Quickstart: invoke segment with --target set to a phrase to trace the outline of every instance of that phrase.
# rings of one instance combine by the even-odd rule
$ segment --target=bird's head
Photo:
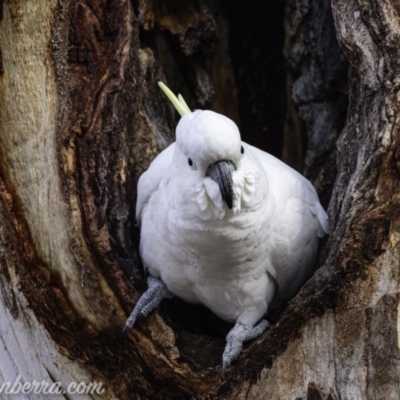
[[[180,168],[184,168],[188,171],[186,175],[193,176],[193,181],[202,182],[205,189],[204,198],[213,199],[223,207],[222,199],[229,209],[233,209],[234,213],[240,210],[242,201],[247,202],[246,193],[251,193],[254,180],[249,174],[240,173],[240,168],[244,157],[245,149],[238,128],[234,122],[228,118],[212,111],[204,110],[191,111],[180,94],[176,97],[161,81],[159,85],[178,111],[182,117],[178,124],[176,131],[176,157]],[[224,215],[224,211],[220,209],[219,216]],[[216,191],[221,193],[216,195]]]
[[[235,123],[228,118],[220,114],[210,111],[197,110],[182,117],[176,129],[176,143],[179,149],[187,159],[187,164],[193,171],[197,171],[201,176],[210,178],[218,184],[223,200],[231,210],[233,206],[233,186],[232,173],[238,168],[244,153],[239,131]]]

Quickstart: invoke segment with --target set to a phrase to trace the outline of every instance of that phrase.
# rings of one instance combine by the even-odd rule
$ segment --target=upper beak
[[[221,160],[209,166],[206,175],[215,181],[219,186],[222,197],[230,210],[233,206],[233,188],[232,173],[235,169],[235,165],[230,161],[225,160]]]

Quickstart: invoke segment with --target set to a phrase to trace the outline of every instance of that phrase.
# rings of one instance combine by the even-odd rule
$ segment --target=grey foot
[[[271,326],[267,320],[261,320],[259,324],[254,327],[249,327],[238,322],[236,322],[235,326],[231,330],[226,337],[227,343],[223,355],[223,360],[222,369],[223,375],[225,378],[227,369],[231,365],[232,361],[236,359],[239,355],[243,347],[243,343],[250,340],[254,339],[260,335]]]
[[[124,328],[122,333],[123,337],[129,329],[133,326],[138,318],[147,316],[151,311],[158,307],[161,302],[164,298],[172,298],[173,296],[168,290],[165,284],[160,280],[149,275],[147,279],[148,289],[144,293],[139,299],[134,309],[127,320]]]

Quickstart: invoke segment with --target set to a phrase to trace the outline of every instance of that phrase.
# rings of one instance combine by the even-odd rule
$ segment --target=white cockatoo
[[[142,296],[127,321],[124,332],[131,327],[140,316],[145,316],[160,304],[163,298],[176,296],[188,302],[203,304],[221,318],[235,324],[227,336],[222,366],[224,374],[229,365],[240,353],[244,342],[256,338],[270,326],[264,318],[272,302],[286,301],[294,296],[311,274],[317,253],[319,239],[329,232],[328,218],[311,183],[299,173],[271,155],[241,141],[239,130],[233,121],[215,112],[198,110],[191,112],[181,96],[175,97],[165,85],[159,84],[182,116],[176,129],[176,141],[159,154],[139,180],[136,216],[141,227],[140,253],[148,278],[148,289]]]

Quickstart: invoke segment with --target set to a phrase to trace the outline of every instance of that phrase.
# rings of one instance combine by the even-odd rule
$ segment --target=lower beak
[[[230,210],[233,206],[233,188],[232,173],[235,169],[235,165],[230,161],[225,160],[221,160],[209,166],[206,175],[215,181],[219,186],[222,198],[227,205]]]

